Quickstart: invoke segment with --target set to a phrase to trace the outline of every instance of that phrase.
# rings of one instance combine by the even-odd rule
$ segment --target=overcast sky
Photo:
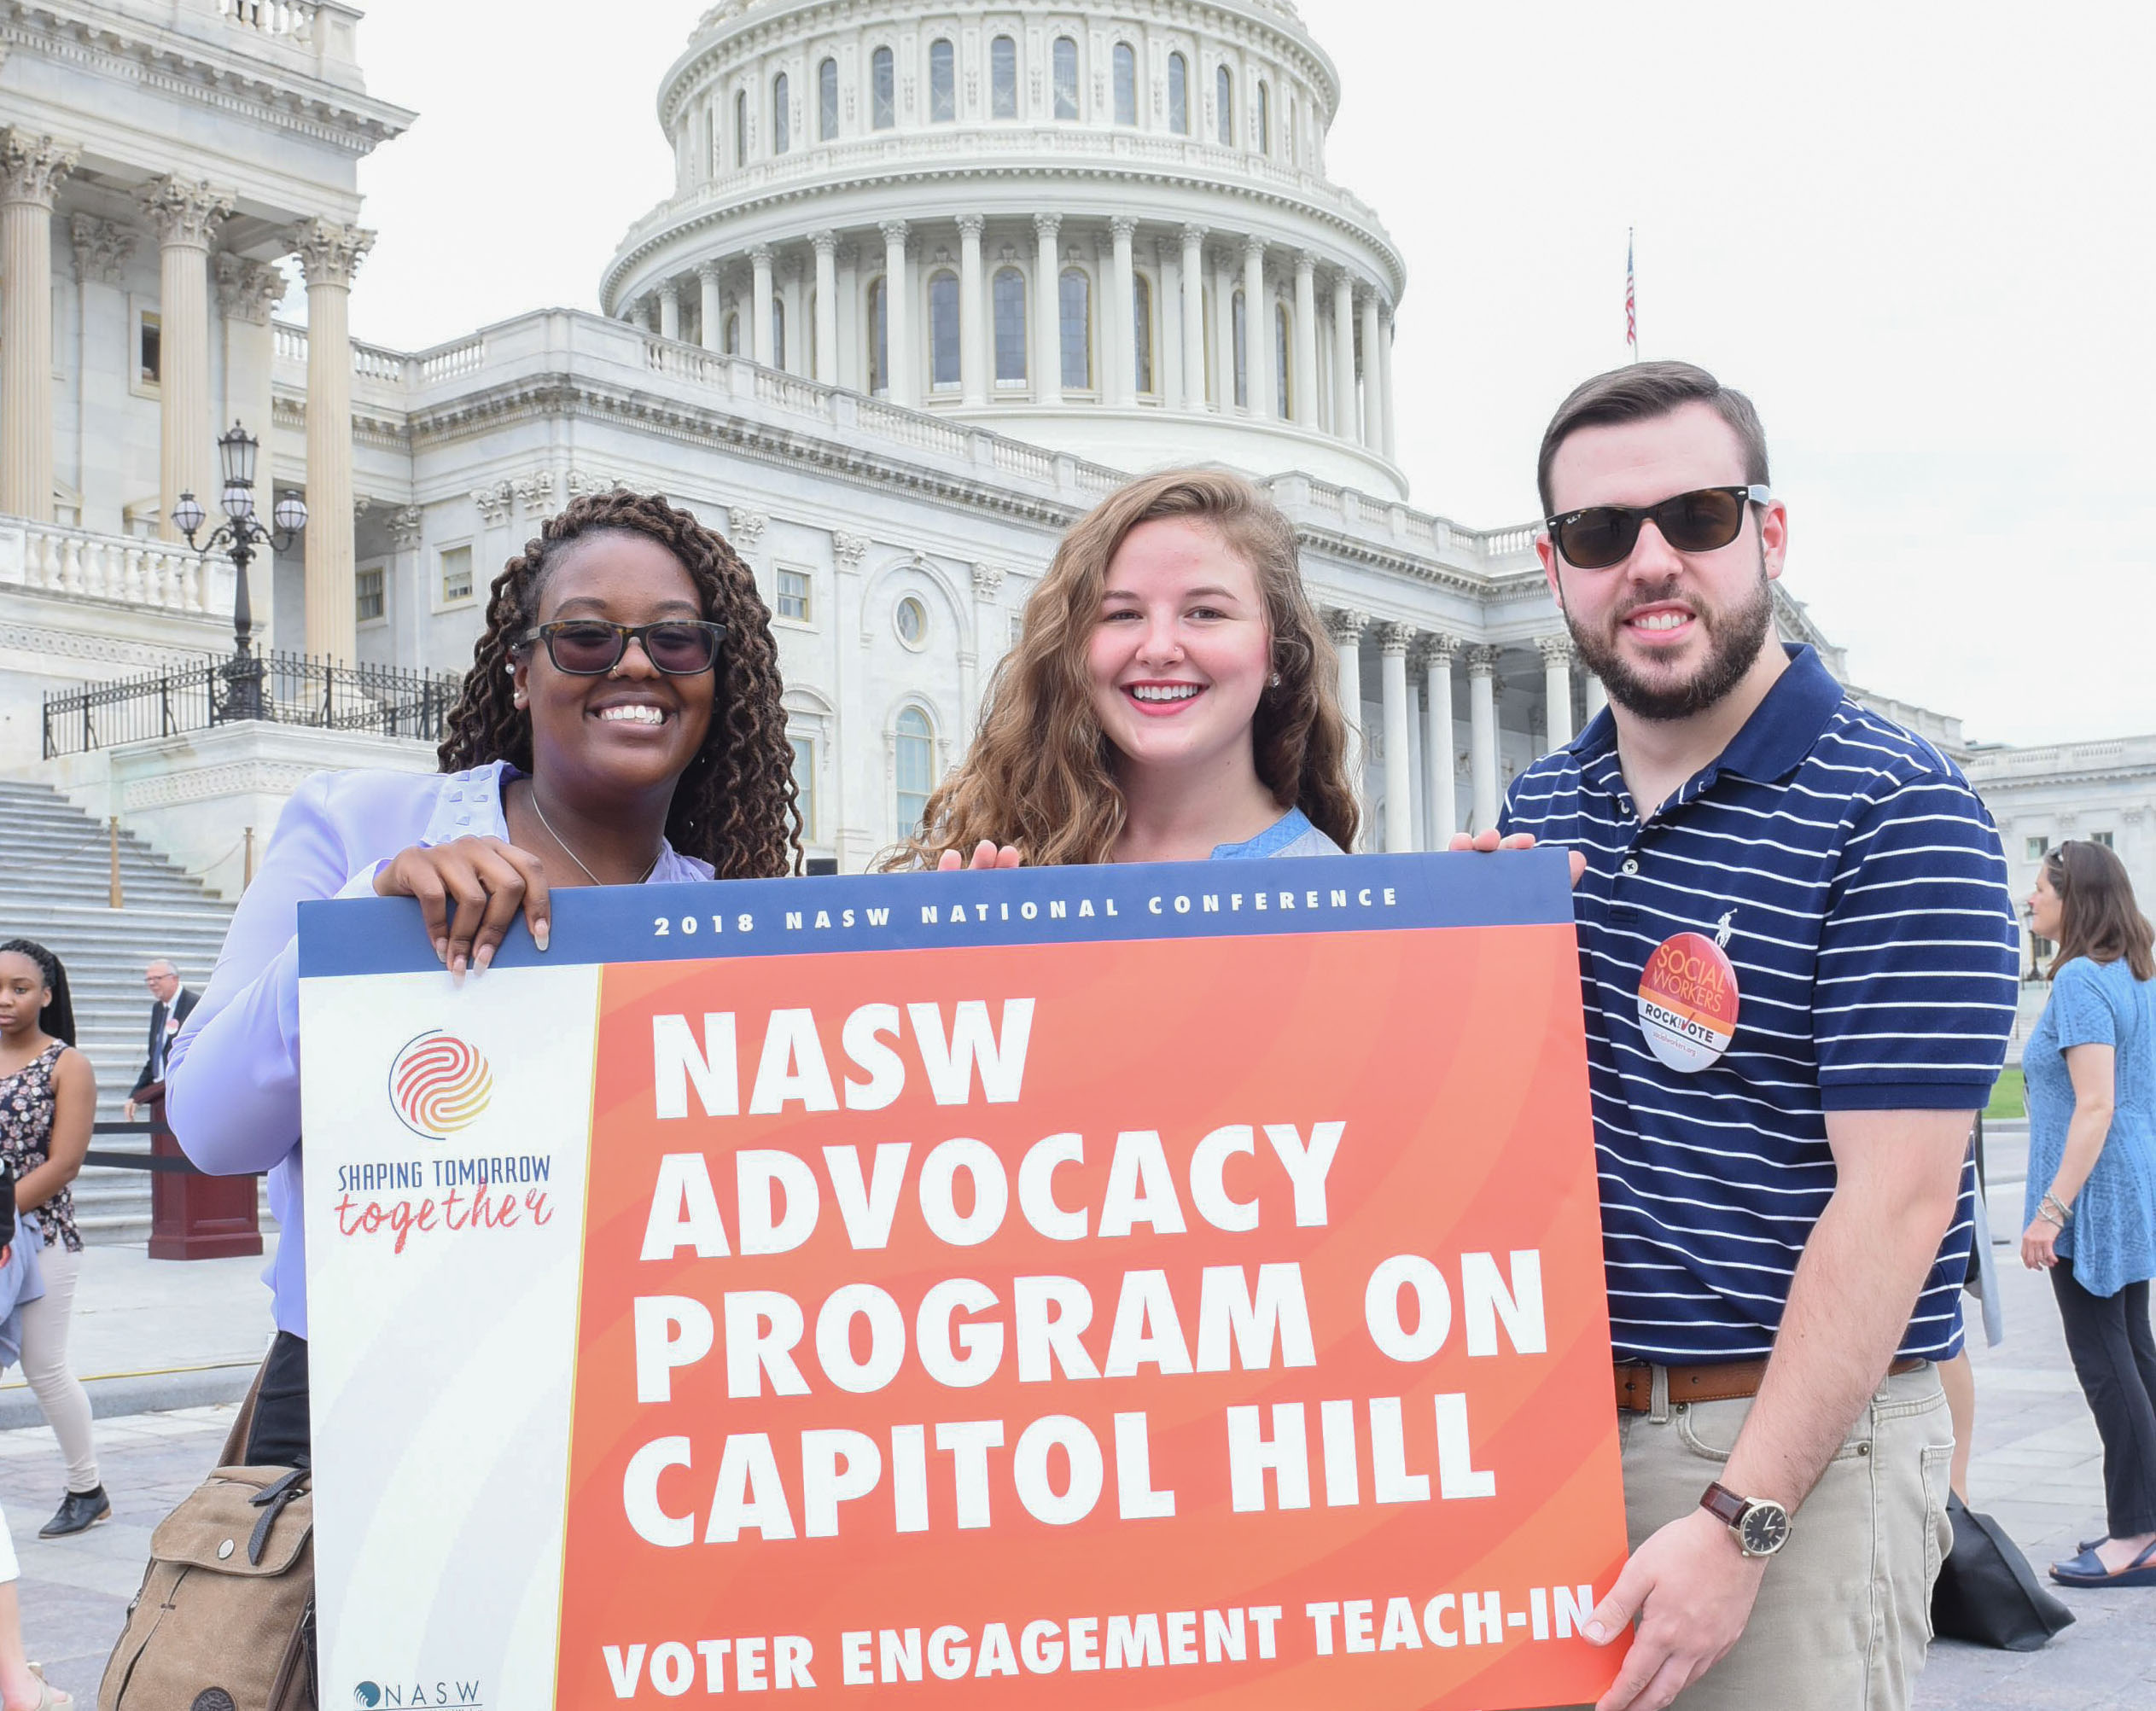
[[[1401,453],[1418,506],[1482,527],[1534,515],[1533,458],[1542,423],[1570,384],[1622,361],[1625,232],[1636,227],[1640,353],[1700,361],[1759,404],[1792,527],[1787,579],[1868,687],[1960,716],[1972,739],[2036,743],[2156,730],[2156,115],[2143,80],[2156,55],[2156,8],[1984,3],[1607,4],[1605,0],[1301,0],[1304,19],[1340,70],[1343,101],[1328,145],[1331,176],[1377,207],[1410,270],[1395,352]],[[696,0],[630,0],[603,9],[559,0],[371,0],[359,39],[372,94],[420,111],[413,129],[362,166],[366,222],[382,233],[353,296],[357,336],[415,349],[543,305],[595,307],[598,275],[623,230],[669,190],[671,156],[654,117],[657,84],[702,9]]]

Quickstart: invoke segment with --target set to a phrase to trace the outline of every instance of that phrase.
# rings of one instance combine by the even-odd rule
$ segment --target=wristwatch
[[[1709,1484],[1699,1505],[1729,1528],[1745,1556],[1762,1558],[1773,1556],[1787,1542],[1791,1524],[1789,1513],[1782,1504],[1771,1499],[1742,1498],[1716,1483]]]

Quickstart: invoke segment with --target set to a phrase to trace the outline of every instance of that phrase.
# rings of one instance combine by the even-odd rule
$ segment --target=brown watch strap
[[[1700,1501],[1700,1506],[1728,1526],[1734,1528],[1750,1506],[1750,1500],[1737,1495],[1718,1483],[1709,1484]]]

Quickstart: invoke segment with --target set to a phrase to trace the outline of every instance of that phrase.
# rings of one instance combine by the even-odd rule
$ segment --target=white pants
[[[21,1370],[56,1437],[67,1466],[67,1488],[72,1492],[90,1492],[101,1484],[91,1436],[91,1407],[84,1388],[70,1368],[67,1346],[75,1288],[82,1255],[57,1243],[44,1248],[38,1256],[46,1294],[21,1308]]]

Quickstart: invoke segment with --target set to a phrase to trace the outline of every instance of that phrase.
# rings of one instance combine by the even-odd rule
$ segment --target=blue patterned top
[[[1291,807],[1279,819],[1252,838],[1241,842],[1215,846],[1209,859],[1224,859],[1337,855],[1343,853],[1334,841],[1312,823],[1299,807]]]
[[[2094,1295],[2111,1296],[2127,1284],[2156,1277],[2156,982],[2136,980],[2123,959],[2101,964],[2079,956],[2059,969],[2045,1009],[2025,1049],[2023,1059],[2031,1131],[2024,1223],[2031,1222],[2060,1167],[2076,1101],[2064,1053],[2077,1045],[2107,1045],[2114,1050],[2114,1112],[2106,1141],[2087,1182],[2072,1203],[2073,1218],[2056,1241],[2058,1254],[2072,1258],[2075,1281]]]

